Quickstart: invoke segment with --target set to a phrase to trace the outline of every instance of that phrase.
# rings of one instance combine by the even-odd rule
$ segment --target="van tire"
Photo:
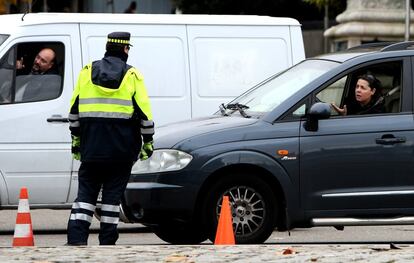
[[[169,223],[163,223],[156,226],[151,227],[152,231],[161,239],[166,242],[176,245],[193,245],[201,243],[207,239],[207,235],[203,232],[201,227],[197,227],[189,224]]]
[[[222,199],[223,195],[229,195],[233,220],[233,229],[235,232],[235,238],[236,244],[255,244],[262,243],[268,239],[275,228],[277,216],[277,204],[275,196],[269,184],[263,180],[246,172],[239,172],[219,179],[210,189],[206,197],[203,210],[204,212],[205,224],[209,232],[209,239],[214,243]]]
[[[121,198],[119,217],[119,220],[124,223],[136,223],[136,221],[132,215],[130,209],[125,205],[124,197]],[[96,205],[94,212],[95,219],[96,218],[99,222],[101,219],[101,215],[102,195],[102,187],[98,195]]]

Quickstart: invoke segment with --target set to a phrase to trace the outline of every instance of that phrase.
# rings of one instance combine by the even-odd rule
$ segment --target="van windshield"
[[[235,99],[226,108],[232,112],[239,112],[230,106],[241,105],[247,114],[262,115],[272,110],[288,98],[308,84],[326,72],[339,65],[337,62],[324,60],[306,60],[273,77],[263,83],[258,85],[257,88],[251,90]]]
[[[0,34],[0,47],[1,45],[9,36],[10,35]]]

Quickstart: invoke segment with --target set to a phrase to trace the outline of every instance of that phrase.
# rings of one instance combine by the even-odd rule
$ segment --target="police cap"
[[[130,35],[132,35],[128,32],[113,32],[109,34],[108,35],[107,43],[113,44],[117,44],[133,46],[130,43]]]

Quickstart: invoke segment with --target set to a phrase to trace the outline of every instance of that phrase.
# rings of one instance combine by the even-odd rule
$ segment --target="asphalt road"
[[[308,229],[297,228],[289,232],[274,232],[272,236],[267,240],[267,244],[295,244],[309,243],[313,244],[336,243],[351,244],[360,242],[373,243],[414,243],[414,226],[375,226],[371,227],[345,227],[344,231],[339,231],[331,227],[320,227]],[[32,220],[34,233],[35,245],[41,247],[52,247],[62,245],[66,243],[66,225],[70,210],[57,210],[41,209],[31,211]],[[120,231],[120,238],[117,243],[119,245],[136,245],[159,244],[167,244],[151,233],[145,226],[138,224],[128,224],[120,223],[119,227]],[[0,210],[0,246],[10,246],[12,242],[17,210]],[[89,239],[89,245],[98,245],[97,234],[97,230],[99,226],[98,220],[94,219],[92,226],[92,233]]]

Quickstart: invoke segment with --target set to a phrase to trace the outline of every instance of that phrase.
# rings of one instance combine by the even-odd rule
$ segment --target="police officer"
[[[139,158],[145,160],[151,156],[153,149],[153,143],[154,125],[150,105],[142,75],[133,67],[126,63],[130,47],[130,32],[112,32],[108,36],[104,58],[87,65],[82,69],[72,97],[69,117],[72,140],[72,153],[74,158],[81,161],[78,176],[78,194],[73,205],[68,223],[67,245],[87,245],[89,229],[93,216],[99,192],[102,186],[102,199],[99,241],[101,245],[114,245],[118,238],[117,225],[119,221],[119,204],[127,184],[133,163]]]

